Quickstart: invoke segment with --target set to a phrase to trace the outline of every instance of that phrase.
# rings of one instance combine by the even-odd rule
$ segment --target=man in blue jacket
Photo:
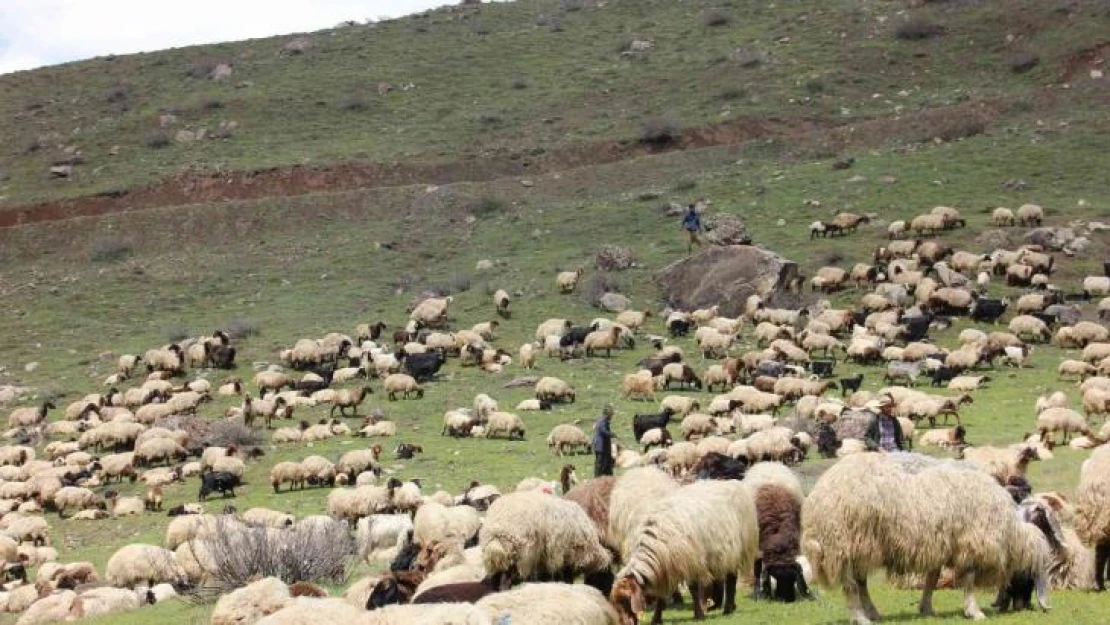
[[[592,444],[595,456],[595,477],[613,475],[614,460],[612,453],[612,441],[614,437],[611,430],[611,421],[614,411],[612,405],[606,405],[603,409],[601,415],[594,424]]]
[[[683,217],[682,224],[682,229],[687,232],[688,240],[687,253],[691,254],[694,243],[701,247],[702,243],[699,238],[698,234],[702,229],[699,215],[695,204],[690,204],[687,209]]]

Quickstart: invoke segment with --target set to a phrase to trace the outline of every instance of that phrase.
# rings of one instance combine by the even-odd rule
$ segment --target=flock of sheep
[[[933,590],[948,586],[965,590],[965,615],[982,619],[973,590],[994,589],[999,609],[1047,606],[1049,588],[1103,588],[1110,553],[1110,356],[1110,276],[1089,276],[1073,293],[1052,284],[1057,258],[1035,245],[979,253],[953,249],[941,235],[966,223],[954,208],[941,207],[892,226],[872,264],[819,268],[807,281],[816,298],[860,294],[854,307],[837,308],[826,298],[800,309],[775,308],[753,295],[736,318],[723,317],[719,307],[662,313],[659,335],[647,333],[653,313],[631,310],[583,324],[556,317],[540,323],[532,340],[509,353],[496,336],[512,320],[513,299],[505,289],[493,293],[491,310],[499,319],[450,330],[452,297],[424,297],[392,336],[383,322],[296,342],[248,381],[233,376],[212,384],[206,375],[236,366],[237,347],[224,331],[122,356],[105,393],[92,393],[59,408],[51,402],[13,409],[0,461],[0,552],[7,563],[0,607],[28,625],[130,610],[221,581],[228,548],[265,543],[273,558],[319,539],[386,571],[357,580],[337,599],[315,583],[342,576],[330,568],[296,580],[264,577],[220,597],[211,618],[213,624],[332,622],[391,623],[542,623],[633,624],[649,609],[656,624],[674,597],[688,590],[695,618],[737,610],[737,580],[750,577],[757,597],[787,601],[812,596],[808,583],[843,589],[854,623],[868,623],[880,616],[868,593],[868,574],[882,568],[896,584],[923,589],[920,612],[930,614]],[[614,391],[627,401],[660,402],[631,419],[632,437],[614,444],[619,476],[580,480],[569,463],[555,480],[528,477],[507,492],[475,481],[461,493],[423,492],[420,482],[383,475],[383,446],[372,442],[332,458],[317,454],[273,464],[268,473],[272,490],[328,489],[324,511],[300,519],[267,507],[205,513],[205,502],[172,505],[164,545],[130,544],[115,552],[100,573],[90,562],[59,563],[45,513],[86,520],[161,512],[166,487],[193,480],[202,502],[215,493],[231,498],[265,450],[251,445],[213,445],[187,423],[225,420],[268,433],[273,447],[306,447],[335,437],[396,438],[403,429],[374,410],[350,426],[371,394],[390,402],[419,401],[442,385],[443,367],[469,367],[493,374],[515,368],[534,395],[509,409],[485,392],[442,416],[444,437],[526,439],[530,413],[576,402],[575,386],[554,376],[531,376],[532,369],[652,347]],[[1074,410],[1063,392],[1048,394],[1029,407],[1027,432],[1007,446],[971,445],[961,411],[1002,367],[1027,369],[1034,345],[1050,342],[1082,354],[1059,363],[1059,376],[1079,385],[1082,406]],[[1025,473],[1030,462],[1050,459],[1057,443],[1094,451],[1084,464],[1074,502],[1054,492],[1034,494]],[[880,398],[890,398],[906,445],[951,451],[951,460],[911,452],[871,453],[865,436]],[[568,421],[546,433],[549,450],[560,457],[593,451],[589,432]],[[850,234],[869,219],[844,213],[810,226],[811,237]],[[806,495],[794,467],[814,454],[837,459]],[[1043,208],[994,211],[995,225],[1042,224]],[[962,318],[985,325],[963,329],[954,348],[944,349],[929,336]],[[583,271],[558,273],[556,291],[573,294]],[[144,483],[146,496],[121,496],[112,486],[126,479]],[[202,413],[216,396],[240,403],[219,415]],[[861,370],[855,376],[833,377],[834,366],[850,360]],[[403,441],[393,451],[409,460],[424,449]],[[888,385],[874,392],[861,388],[867,375]],[[302,416],[323,407],[329,414],[314,424]],[[1013,299],[988,297],[1004,287]]]

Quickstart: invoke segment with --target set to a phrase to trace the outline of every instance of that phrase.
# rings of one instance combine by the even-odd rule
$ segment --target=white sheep
[[[1044,218],[1044,208],[1035,204],[1024,204],[1017,209],[1016,217],[1019,224],[1024,225],[1033,225],[1040,226]]]
[[[572,293],[576,288],[579,280],[583,273],[583,269],[580,268],[574,271],[563,271],[558,273],[556,277],[556,284],[560,293]]]
[[[105,567],[105,580],[116,587],[130,588],[143,583],[160,583],[183,584],[186,579],[185,573],[174,557],[173,552],[157,546],[141,544],[130,544],[116,551],[109,559]]]
[[[758,551],[759,530],[754,502],[748,487],[740,482],[707,480],[681,487],[665,497],[650,504],[640,523],[634,531],[624,566],[618,573],[611,595],[614,604],[624,620],[635,622],[644,608],[647,596],[656,597],[656,621],[660,619],[663,606],[662,598],[670,597],[681,583],[697,584],[703,589],[718,579],[726,582],[723,614],[730,614],[735,608],[735,585],[738,572],[748,570],[754,562]],[[695,593],[694,615],[696,619],[704,618],[703,606],[704,594]]]
[[[579,625],[615,625],[619,622],[617,612],[604,595],[592,587],[581,584],[531,583],[510,590],[487,595],[474,604],[493,622],[497,620],[534,625],[562,625],[570,622]],[[456,609],[456,615],[452,614],[452,623],[462,623],[464,611]]]
[[[569,453],[573,453],[580,448],[586,453],[592,451],[590,440],[582,429],[572,424],[561,424],[554,427],[547,438],[547,443],[551,452],[563,456]]]
[[[1070,434],[1080,434],[1090,436],[1094,435],[1083,415],[1076,411],[1068,408],[1053,407],[1040,412],[1036,419],[1036,427],[1043,437],[1050,432],[1063,431],[1063,442],[1067,442]]]
[[[485,437],[489,438],[495,435],[504,435],[511,439],[518,438],[523,441],[525,434],[525,426],[522,419],[516,414],[505,412],[494,412],[490,414],[486,426]]]
[[[210,617],[210,625],[243,625],[256,622],[265,616],[278,612],[291,601],[288,585],[274,577],[267,577],[230,592],[220,597]]]
[[[992,213],[992,224],[998,227],[1009,226],[1014,226],[1016,221],[1014,212],[1008,208],[1000,207],[994,209]]]
[[[407,399],[413,396],[419,398],[423,397],[424,389],[411,375],[399,374],[391,374],[383,381],[383,387],[390,401],[396,400],[398,394]]]

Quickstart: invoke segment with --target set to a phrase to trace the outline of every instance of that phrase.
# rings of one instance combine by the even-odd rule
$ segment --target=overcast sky
[[[0,0],[0,74],[110,54],[122,54],[199,44],[262,37],[327,28],[347,20],[363,21],[368,18],[395,17],[450,3],[443,0],[66,0]]]

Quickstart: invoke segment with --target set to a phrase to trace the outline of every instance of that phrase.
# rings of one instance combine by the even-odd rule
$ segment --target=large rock
[[[1041,246],[1050,251],[1060,251],[1076,237],[1075,233],[1071,228],[1049,227],[1042,227],[1034,229],[1025,235],[1026,241]]]
[[[690,310],[719,304],[721,315],[735,316],[741,313],[749,296],[756,294],[767,300],[781,299],[791,281],[798,277],[797,264],[774,253],[754,246],[736,245],[709,247],[697,255],[673,263],[658,272],[654,279],[668,305],[681,310]]]
[[[600,298],[599,303],[600,307],[609,312],[619,313],[628,309],[630,305],[630,300],[622,294],[610,292],[607,292]]]

